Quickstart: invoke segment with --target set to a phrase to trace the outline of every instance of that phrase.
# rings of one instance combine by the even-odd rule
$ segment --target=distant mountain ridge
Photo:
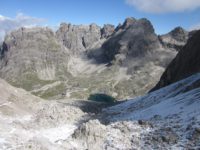
[[[171,50],[176,50],[178,51],[184,46],[187,41],[189,37],[189,32],[188,32],[181,27],[177,27],[168,33],[164,35],[159,36],[159,38],[164,47],[167,47],[173,49]]]
[[[0,77],[6,80],[14,86],[21,87],[43,98],[61,98],[63,97],[79,99],[85,99],[92,93],[105,93],[120,99],[120,98],[137,96],[146,92],[153,87],[168,64],[175,56],[178,50],[175,45],[173,50],[161,41],[154,31],[154,29],[150,21],[146,19],[127,18],[122,25],[116,27],[108,24],[101,27],[95,24],[87,25],[74,25],[62,23],[57,31],[55,32],[48,28],[22,28],[14,31],[6,36],[0,51],[1,56],[0,65]],[[177,36],[183,37],[181,43],[184,44],[188,38],[189,34],[181,35],[187,31],[177,30],[176,38],[177,40]],[[174,34],[170,35],[172,39]]]

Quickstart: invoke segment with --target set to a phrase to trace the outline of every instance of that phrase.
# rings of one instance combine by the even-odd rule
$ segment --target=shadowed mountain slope
[[[169,65],[165,71],[157,85],[151,90],[153,91],[163,87],[180,80],[185,78],[191,75],[199,72],[200,70],[200,31],[197,31],[189,40],[187,43],[177,55],[174,59]]]

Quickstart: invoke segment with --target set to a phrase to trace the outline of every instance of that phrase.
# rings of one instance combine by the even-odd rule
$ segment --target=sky
[[[141,18],[145,18],[149,19],[152,23],[157,34],[163,34],[168,32],[177,26],[181,26],[187,30],[195,29],[200,27],[200,0],[0,0],[0,39],[7,32],[16,28],[23,26],[29,27],[38,25],[41,26],[49,26],[53,28],[58,27],[61,22],[65,22],[75,24],[86,24],[95,23],[101,26],[106,23],[117,25],[122,22],[128,17],[133,17],[137,19]]]

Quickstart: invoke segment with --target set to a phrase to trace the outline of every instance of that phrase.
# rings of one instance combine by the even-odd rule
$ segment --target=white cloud
[[[0,15],[0,41],[2,41],[6,33],[10,32],[12,30],[22,27],[30,27],[40,25],[46,20],[38,18],[37,18],[29,16],[27,16],[22,13],[18,13],[15,18],[12,18]]]
[[[126,0],[127,4],[128,4],[138,9],[138,10],[150,13],[165,13],[178,12],[182,12],[190,10],[194,10],[198,8],[200,8],[200,0]]]

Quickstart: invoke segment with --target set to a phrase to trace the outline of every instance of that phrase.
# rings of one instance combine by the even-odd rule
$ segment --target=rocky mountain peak
[[[98,28],[100,28],[97,24],[93,23],[89,25],[90,29],[90,31],[95,31],[100,29]]]
[[[101,30],[101,34],[102,38],[107,38],[113,34],[115,30],[115,26],[110,24],[105,24]]]
[[[71,52],[74,54],[78,54],[85,51],[85,50],[90,48],[94,43],[99,41],[101,38],[101,27],[95,24],[85,25],[74,25],[62,23],[60,26],[60,27],[56,33],[56,36],[61,43],[69,49],[73,51]]]
[[[125,28],[123,29],[127,28],[132,25],[137,21],[136,19],[132,17],[127,17],[129,18],[126,18],[122,26],[122,28]]]
[[[25,45],[32,40],[39,39],[42,41],[47,40],[47,38],[51,38],[54,37],[54,32],[50,29],[46,27],[44,28],[40,27],[30,28],[25,28],[23,27],[19,29],[14,31],[9,34],[5,36],[5,41],[4,41],[9,48],[13,46],[24,47],[29,46],[31,45]]]
[[[144,56],[147,52],[153,51],[160,48],[161,46],[157,36],[154,32],[154,29],[151,23],[151,22],[146,19],[143,19],[137,20],[133,18],[128,18],[120,28],[119,26],[117,31],[113,34],[111,38],[106,41],[102,46],[103,51],[104,50],[103,56],[107,59],[106,61],[110,62],[119,58],[121,62],[122,60],[121,59],[132,58],[140,56]],[[124,28],[125,26],[129,26],[128,28]],[[118,58],[116,58],[116,55],[118,55]]]
[[[181,33],[185,33],[186,31],[186,30],[179,26],[175,28],[170,32],[173,34]]]
[[[184,29],[181,27],[177,27],[169,33],[170,35],[171,33],[172,37],[178,41],[182,42],[184,42],[182,41],[187,42],[188,36],[188,32]]]
[[[27,90],[31,90],[35,86],[39,88],[43,85],[59,78],[64,78],[65,71],[67,67],[67,63],[69,55],[68,50],[58,42],[53,31],[48,28],[44,28],[36,27],[34,28],[21,28],[10,33],[5,38],[3,49],[3,57],[0,61],[0,73],[1,77],[5,79],[9,82],[16,86],[21,87]]]
[[[173,50],[178,51],[185,45],[189,37],[189,32],[184,29],[181,27],[177,27],[171,31],[167,34],[159,36],[159,38],[164,47],[169,48]]]
[[[73,25],[65,23],[61,23],[60,26],[60,28],[59,29],[64,32],[69,30],[69,28]]]

